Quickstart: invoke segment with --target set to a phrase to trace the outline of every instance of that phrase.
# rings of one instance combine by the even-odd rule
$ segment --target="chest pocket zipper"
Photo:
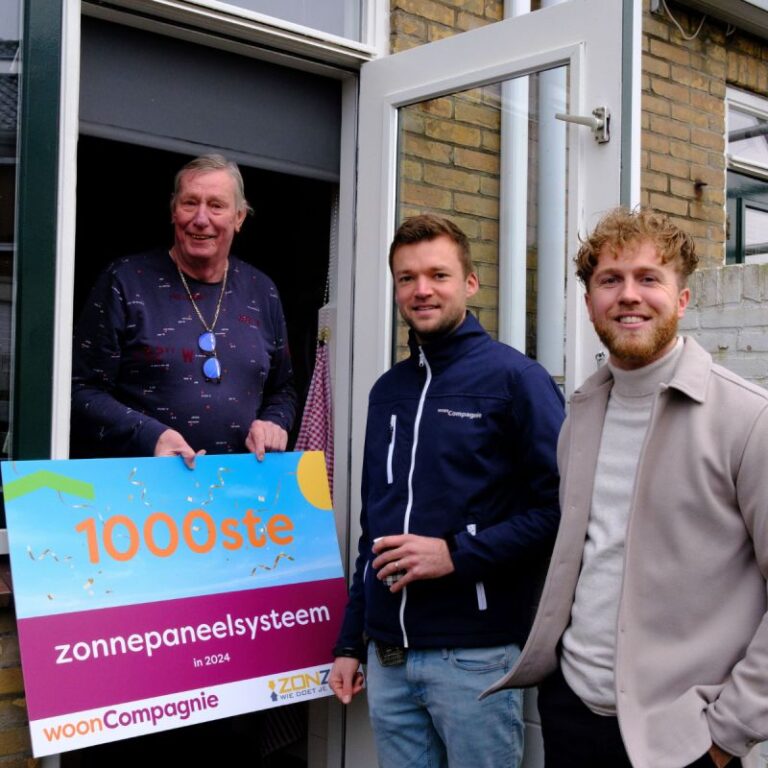
[[[393,456],[395,443],[397,416],[393,413],[390,418],[390,439],[388,448],[386,469],[387,473],[387,484],[393,484]]]

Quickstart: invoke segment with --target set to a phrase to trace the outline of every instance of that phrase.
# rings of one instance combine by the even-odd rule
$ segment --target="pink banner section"
[[[23,653],[25,685],[29,718],[33,720],[231,682],[329,663],[347,599],[345,580],[341,578],[253,590],[18,620],[18,633]]]

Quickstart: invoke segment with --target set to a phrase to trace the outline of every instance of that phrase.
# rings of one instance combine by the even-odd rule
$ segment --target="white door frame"
[[[607,105],[612,115],[610,143],[598,145],[589,129],[573,125],[569,130],[569,161],[567,245],[569,255],[578,249],[578,233],[584,233],[605,210],[621,203],[635,205],[639,190],[639,157],[640,29],[641,7],[639,0],[571,0],[555,6],[506,20],[365,64],[361,70],[353,338],[353,376],[352,393],[350,563],[355,561],[360,503],[355,491],[361,476],[367,397],[374,380],[391,365],[393,322],[392,286],[386,256],[396,222],[397,147],[398,109],[402,106],[556,66],[569,65],[569,101],[571,112],[588,116],[596,106]],[[595,354],[601,349],[584,309],[583,292],[570,268],[567,293],[566,386],[568,393],[595,369]],[[359,731],[366,728],[363,706],[350,708],[345,751],[347,765],[361,765],[373,759],[372,745]],[[622,180],[622,157],[626,160]]]

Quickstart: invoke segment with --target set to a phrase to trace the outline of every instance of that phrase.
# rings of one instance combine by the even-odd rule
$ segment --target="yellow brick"
[[[430,207],[446,211],[452,209],[452,194],[445,190],[420,184],[404,183],[401,187],[402,199],[403,203],[416,205],[424,207]]]
[[[498,222],[484,219],[480,223],[480,236],[482,239],[498,243],[499,241],[499,226]]]
[[[719,223],[724,221],[725,217],[725,213],[721,205],[714,205],[707,202],[699,202],[695,200],[691,202],[689,210],[691,217],[705,221]]]
[[[690,89],[686,86],[682,85],[659,78],[655,77],[651,79],[651,91],[656,95],[668,99],[677,103],[689,103],[690,98]]]
[[[474,242],[472,245],[472,253],[474,261],[487,265],[498,265],[498,243]],[[492,284],[498,284],[495,280]],[[498,267],[494,266],[495,270]]]
[[[724,152],[724,138],[723,134],[706,131],[696,128],[691,129],[691,142],[697,146],[709,148],[720,152]]]
[[[444,166],[437,166],[427,165],[424,169],[424,180],[428,183],[448,189],[456,191],[471,192],[471,193],[478,192],[480,188],[480,178],[477,174],[455,169],[448,168]]]
[[[10,667],[19,665],[20,659],[18,640],[15,635],[9,635],[5,636],[0,636],[0,667]]]
[[[670,155],[675,158],[697,163],[707,163],[709,158],[708,153],[704,150],[686,142],[674,141],[670,143]]]
[[[485,10],[484,14],[487,19],[494,21],[500,21],[503,17],[503,3],[499,0],[485,0]]]
[[[671,80],[682,85],[685,85],[700,90],[708,91],[711,79],[700,72],[690,67],[686,66],[673,65],[671,68]]]
[[[424,168],[422,163],[414,160],[404,159],[399,166],[399,172],[402,178],[411,181],[422,181]]]
[[[401,9],[416,16],[420,16],[426,19],[444,24],[448,26],[455,26],[455,12],[451,9],[443,5],[432,0],[392,0],[391,11]]]
[[[0,669],[0,694],[23,694],[24,690],[22,673],[20,667],[10,667],[8,668]]]
[[[489,22],[485,19],[463,11],[460,11],[457,16],[456,26],[461,30],[466,31],[477,29],[481,27],[486,26]]]
[[[669,154],[670,148],[670,142],[669,138],[658,133],[653,133],[646,131],[641,136],[641,142],[643,149],[661,154]]]
[[[678,197],[694,199],[695,195],[694,182],[689,179],[676,179],[674,178],[669,180],[669,190],[671,194]]]
[[[641,99],[641,110],[665,116],[670,116],[671,107],[670,102],[666,99],[644,92]]]
[[[642,58],[642,70],[650,75],[655,75],[666,78],[669,78],[670,72],[670,65],[667,61],[645,54]]]
[[[710,186],[714,186],[718,188],[725,188],[725,173],[723,168],[714,168],[707,166],[695,165],[691,165],[689,169],[689,173],[687,177],[691,180],[700,180],[706,183]]]
[[[649,41],[649,50],[650,54],[673,63],[684,65],[689,65],[690,55],[685,48],[659,40],[651,38]]]
[[[641,175],[641,185],[644,189],[662,192],[666,192],[670,190],[669,181],[668,177],[662,174],[654,173],[647,171],[643,171]]]
[[[450,96],[446,96],[421,102],[411,108],[418,108],[422,113],[438,117],[449,118],[453,117],[454,113],[454,99]]]
[[[425,124],[426,118],[422,111],[418,108],[419,104],[399,110],[400,131],[423,135],[425,132]]]
[[[473,214],[490,218],[497,219],[499,214],[499,203],[497,199],[483,197],[476,195],[471,195],[456,193],[454,197],[454,203],[456,210],[464,213]]]
[[[689,178],[689,164],[683,161],[677,160],[667,156],[657,155],[653,153],[649,153],[649,167],[651,170],[682,178]]]
[[[404,139],[403,148],[405,154],[444,164],[450,162],[453,149],[452,145],[426,139],[422,137],[413,135],[405,135]]]
[[[464,167],[469,169],[491,173],[498,173],[500,168],[500,156],[496,153],[483,152],[457,147],[454,154],[454,162],[456,166]]]
[[[491,337],[495,339],[498,338],[498,312],[494,309],[483,308],[476,312],[480,323],[484,327]]]
[[[480,225],[480,220],[474,217],[465,217],[458,215],[452,211],[449,217],[468,237],[470,241],[476,240],[480,235],[481,230]]]
[[[493,286],[498,287],[498,267],[494,265],[484,264],[478,264],[478,273],[479,281],[481,286]]]
[[[673,104],[671,107],[671,117],[682,124],[689,126],[694,125],[705,129],[709,124],[709,116],[705,113],[698,109],[694,109],[687,105]]]
[[[650,120],[650,130],[657,134],[668,137],[673,139],[688,140],[690,136],[690,131],[689,126],[685,123],[655,115],[651,115]]]
[[[650,193],[650,206],[657,210],[672,214],[685,215],[688,211],[688,201],[683,199],[657,193]]]
[[[0,755],[15,755],[19,753],[29,751],[30,745],[29,731],[27,726],[21,726],[0,730]]]
[[[669,39],[669,30],[668,26],[649,13],[645,13],[642,21],[642,25],[644,36],[649,35],[659,38],[665,41]]]
[[[429,23],[427,33],[427,38],[429,42],[433,42],[454,36],[458,32],[454,28],[435,23]]]
[[[482,176],[480,180],[480,192],[485,195],[499,197],[499,179],[495,177]]]
[[[500,134],[498,131],[484,130],[482,134],[482,148],[490,151],[497,152],[500,150]]]
[[[432,138],[464,146],[479,147],[483,134],[479,129],[447,121],[432,119],[427,119],[425,122],[426,135]]]
[[[713,115],[724,115],[724,102],[720,99],[707,94],[693,91],[690,94],[690,103],[692,107],[699,109]]]
[[[458,120],[487,128],[498,129],[500,125],[500,110],[488,106],[469,104],[461,101],[457,101],[455,109],[455,118]]]
[[[427,29],[427,25],[425,20],[416,16],[399,11],[395,11],[391,16],[391,29],[394,34],[407,36],[423,40],[427,39],[426,33]]]

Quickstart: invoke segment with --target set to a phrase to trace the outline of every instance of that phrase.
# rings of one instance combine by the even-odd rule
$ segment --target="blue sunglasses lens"
[[[208,380],[217,381],[221,379],[221,366],[219,360],[215,357],[210,357],[203,362],[203,371],[204,375]]]
[[[211,354],[215,352],[216,348],[216,337],[212,331],[207,331],[200,334],[198,341],[199,348],[203,353]]]

